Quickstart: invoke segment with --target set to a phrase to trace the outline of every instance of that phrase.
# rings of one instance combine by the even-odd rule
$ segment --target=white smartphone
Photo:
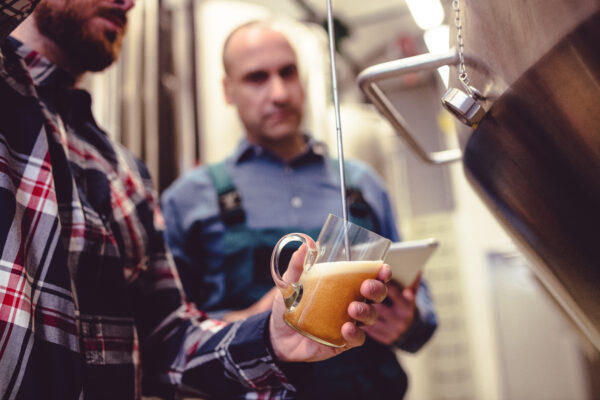
[[[436,238],[430,238],[426,239],[399,242],[392,243],[384,261],[391,266],[392,272],[392,278],[405,287],[413,283],[419,271],[423,269],[426,263],[439,244]]]

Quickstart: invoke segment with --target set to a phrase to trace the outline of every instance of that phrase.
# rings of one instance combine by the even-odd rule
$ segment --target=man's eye
[[[267,73],[263,72],[257,72],[249,74],[245,77],[245,81],[252,83],[261,83],[266,81],[268,77]]]
[[[295,65],[291,65],[285,67],[280,70],[280,76],[283,78],[295,78],[297,75],[297,68]]]

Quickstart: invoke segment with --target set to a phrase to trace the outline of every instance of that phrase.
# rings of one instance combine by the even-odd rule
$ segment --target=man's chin
[[[278,123],[266,128],[264,132],[269,137],[273,139],[288,139],[297,136],[299,133],[299,125],[295,122]]]
[[[265,135],[269,137],[274,139],[281,138],[287,138],[295,135],[297,131],[298,130],[294,127],[284,126],[277,126],[279,127],[264,130]]]
[[[295,143],[296,138],[300,136],[300,131],[292,131],[294,132],[276,133],[272,132],[263,134],[263,138],[264,140],[273,144],[279,144],[279,145]]]
[[[113,30],[101,30],[103,31],[88,35],[87,40],[83,40],[78,46],[78,50],[77,59],[82,60],[84,70],[94,72],[101,71],[108,67],[116,61],[121,50],[122,44],[122,38],[121,34]]]
[[[120,48],[115,48],[112,46],[104,46],[98,42],[95,47],[91,46],[80,50],[80,54],[74,55],[76,60],[80,60],[81,64],[80,67],[82,71],[98,72],[104,70],[115,62],[118,57],[118,55]]]

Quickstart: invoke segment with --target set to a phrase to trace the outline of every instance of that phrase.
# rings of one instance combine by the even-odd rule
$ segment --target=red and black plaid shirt
[[[139,399],[143,386],[144,392],[169,397],[178,388],[192,392],[213,394],[219,397],[285,398],[291,388],[266,348],[267,313],[226,327],[219,321],[211,320],[184,301],[181,288],[172,259],[163,242],[161,217],[157,207],[156,195],[145,167],[122,147],[111,142],[93,120],[88,92],[73,88],[73,78],[27,47],[5,36],[31,11],[36,2],[31,0],[0,0],[0,210],[0,398],[5,399]]]

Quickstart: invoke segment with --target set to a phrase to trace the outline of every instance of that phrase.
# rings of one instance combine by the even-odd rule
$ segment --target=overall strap
[[[239,193],[227,171],[227,166],[224,160],[220,162],[208,164],[207,168],[212,181],[217,193],[221,219],[226,226],[229,227],[239,224],[244,224],[246,217],[242,204],[242,199]]]

